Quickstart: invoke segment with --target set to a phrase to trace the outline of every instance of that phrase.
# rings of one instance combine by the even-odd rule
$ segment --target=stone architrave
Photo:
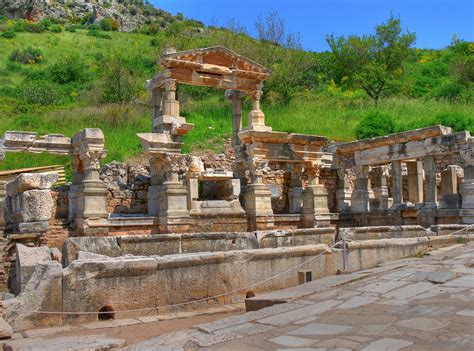
[[[445,170],[441,171],[441,191],[439,205],[439,209],[456,209],[460,208],[461,204],[461,197],[458,191],[457,170],[455,166],[450,166]]]
[[[436,173],[436,169],[435,158],[431,155],[427,155],[424,159],[425,182],[424,193],[424,202],[423,207],[431,209],[437,207],[437,194]]]
[[[423,202],[424,198],[423,191],[423,163],[420,161],[407,161],[408,183],[408,201],[409,201],[415,204],[419,204]]]
[[[370,199],[374,199],[374,194],[370,187],[370,183],[368,177],[370,168],[367,166],[355,166],[354,169],[356,174],[355,187],[351,199],[351,212],[370,212]]]

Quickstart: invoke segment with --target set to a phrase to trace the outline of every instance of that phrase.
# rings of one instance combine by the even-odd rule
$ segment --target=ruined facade
[[[6,132],[1,152],[48,152],[72,156],[73,179],[67,190],[67,210],[58,211],[59,192],[50,191],[54,179],[39,175],[23,175],[3,188],[1,221],[10,242],[37,246],[47,243],[62,249],[62,257],[53,252],[39,254],[24,267],[17,264],[10,285],[22,293],[7,306],[6,317],[16,330],[97,320],[99,311],[115,311],[124,316],[140,314],[129,310],[151,309],[203,299],[262,280],[322,252],[324,257],[306,267],[315,277],[371,267],[387,260],[413,255],[422,250],[455,242],[459,238],[449,234],[457,231],[468,236],[474,230],[474,193],[473,137],[467,132],[453,133],[450,128],[439,126],[347,143],[331,143],[326,137],[274,131],[267,125],[260,104],[263,82],[271,74],[266,68],[225,48],[214,47],[181,52],[167,51],[159,61],[164,70],[147,82],[152,97],[153,131],[139,134],[144,158],[150,160],[146,175],[129,176],[106,166],[101,174],[99,165],[105,154],[103,133],[97,129],[85,129],[71,138],[55,134],[39,137],[36,133]],[[184,155],[181,150],[185,136],[193,127],[180,113],[176,92],[180,83],[221,88],[232,106],[232,146],[235,157],[230,169],[208,168],[200,157]],[[288,287],[298,283],[296,274],[254,288],[259,291]],[[50,229],[55,210],[68,217],[60,240]],[[242,105],[245,97],[253,102],[246,127],[242,125]],[[84,314],[35,316],[33,309],[68,312],[88,312]],[[206,303],[228,303],[242,298],[243,290],[240,295],[212,299]],[[36,212],[30,198],[52,205]],[[344,255],[335,243],[343,238],[348,241]],[[110,185],[110,177],[119,179],[124,189]],[[19,258],[25,248],[11,246]],[[33,234],[43,240],[30,241]]]

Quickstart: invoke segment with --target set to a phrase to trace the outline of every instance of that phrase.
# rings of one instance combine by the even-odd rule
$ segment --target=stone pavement
[[[283,350],[307,351],[314,350],[341,351],[354,350],[377,351],[416,350],[474,350],[474,243],[432,251],[429,256],[395,261],[374,270],[359,273],[352,282],[310,291],[309,286],[325,285],[324,279],[282,291],[281,296],[293,296],[290,301],[253,312],[227,318],[180,331],[163,335],[129,347],[123,350]],[[274,297],[280,294],[273,292]]]

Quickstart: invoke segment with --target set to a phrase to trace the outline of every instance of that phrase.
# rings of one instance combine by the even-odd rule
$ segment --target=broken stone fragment
[[[15,280],[13,284],[13,292],[17,295],[22,291],[29,280],[33,274],[35,270],[36,265],[41,262],[51,261],[51,250],[47,247],[28,247],[21,244],[17,244],[16,247],[15,276]]]
[[[59,175],[55,173],[23,173],[18,176],[11,182],[7,184],[7,195],[11,197],[17,194],[25,192],[25,191],[38,189],[43,190],[50,189],[54,183],[59,179]]]
[[[17,195],[13,198],[13,217],[16,223],[23,223],[47,221],[50,219],[53,206],[53,199],[49,190],[29,190]]]
[[[13,334],[13,330],[11,326],[2,318],[0,316],[0,339],[7,339],[11,338]]]
[[[27,312],[30,311],[62,311],[62,265],[55,261],[41,262],[36,265],[35,270],[22,292],[17,298],[2,302],[5,311],[4,318],[12,327],[14,331],[19,331],[37,328],[44,328],[62,325],[62,315],[58,314],[42,314]]]

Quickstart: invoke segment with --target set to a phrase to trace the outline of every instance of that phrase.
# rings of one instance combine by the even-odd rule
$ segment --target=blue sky
[[[465,40],[474,41],[474,0],[290,0],[150,0],[154,5],[175,14],[180,11],[187,17],[197,19],[207,24],[227,25],[229,19],[234,18],[241,24],[245,26],[250,34],[254,34],[254,26],[256,19],[259,15],[263,17],[271,11],[278,11],[279,15],[285,19],[287,31],[295,33],[299,32],[305,49],[316,51],[322,51],[328,49],[325,39],[326,34],[344,35],[353,34],[368,34],[374,32],[374,27],[387,19],[391,13],[401,18],[403,28],[416,32],[417,36],[416,48],[441,48],[449,45],[453,33],[457,33],[458,37]]]

